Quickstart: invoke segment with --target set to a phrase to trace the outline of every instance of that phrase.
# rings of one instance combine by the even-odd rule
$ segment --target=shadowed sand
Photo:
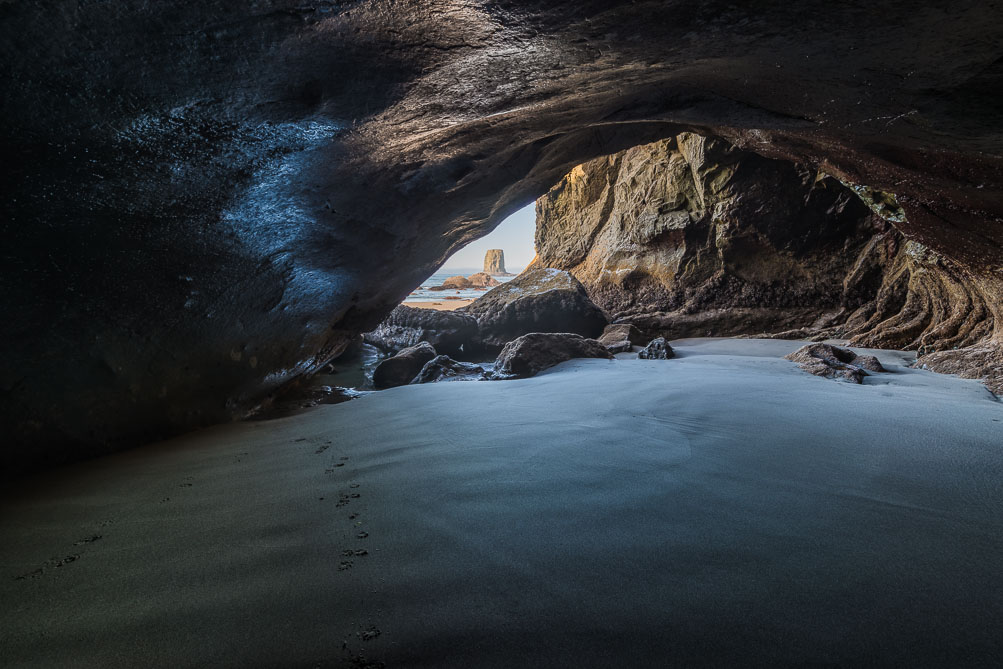
[[[906,354],[876,352],[890,373],[870,376],[861,387],[817,378],[780,359],[799,342],[752,340],[675,341],[677,360],[576,360],[528,380],[401,387],[285,419],[225,426],[37,477],[3,494],[0,524],[0,664],[15,666],[365,666],[377,660],[391,667],[763,666],[808,665],[990,666],[1003,652],[1003,405],[977,383],[903,367]]]
[[[411,302],[403,303],[407,306],[413,308],[420,308],[437,310],[441,311],[446,310],[454,310],[472,303],[474,299],[445,300],[426,302]]]

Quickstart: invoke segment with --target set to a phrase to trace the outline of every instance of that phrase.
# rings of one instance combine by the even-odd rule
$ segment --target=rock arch
[[[996,325],[983,344],[1003,341],[1003,142],[998,131],[1003,85],[1003,22],[993,6],[978,2],[803,3],[747,6],[730,3],[410,0],[111,3],[52,0],[0,5],[4,180],[11,193],[4,218],[2,416],[13,432],[2,458],[13,466],[82,456],[237,415],[257,400],[336,355],[357,333],[372,326],[443,259],[546,190],[580,162],[689,130],[720,137],[763,155],[809,163],[849,182],[893,194],[906,215],[901,231],[952,262],[958,279],[985,304]]]

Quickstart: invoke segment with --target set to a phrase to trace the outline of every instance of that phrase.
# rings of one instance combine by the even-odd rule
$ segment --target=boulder
[[[417,345],[403,350],[393,357],[382,361],[373,371],[373,386],[378,389],[390,388],[407,384],[419,374],[426,363],[435,358],[437,354],[434,348],[426,342],[422,342]]]
[[[473,287],[493,287],[501,285],[499,281],[489,274],[485,272],[480,272],[467,277]]]
[[[876,357],[868,355],[860,355],[850,350],[837,347],[823,343],[811,343],[784,357],[785,359],[798,363],[800,368],[814,375],[837,380],[860,384],[869,371],[874,372],[884,372],[885,370]]]
[[[638,328],[632,324],[628,323],[609,324],[604,330],[598,341],[604,345],[613,354],[631,351],[633,346],[643,344],[644,340],[644,336]]]
[[[417,384],[445,381],[472,381],[485,380],[489,378],[485,368],[475,364],[457,361],[445,355],[439,355],[425,364],[419,373],[410,383]]]
[[[428,287],[428,290],[433,291],[460,290],[469,289],[473,287],[473,284],[465,277],[459,275],[446,278],[441,285]]]
[[[443,281],[441,288],[444,289],[467,289],[472,287],[473,285],[470,280],[463,276],[455,276],[449,277]]]
[[[502,350],[495,362],[495,372],[493,378],[500,379],[530,377],[548,368],[570,359],[579,358],[598,358],[613,359],[612,354],[598,341],[570,333],[531,333],[522,336],[508,343]]]
[[[391,313],[376,329],[364,335],[365,342],[382,350],[395,353],[424,341],[429,343],[438,351],[455,355],[462,351],[469,351],[477,348],[477,320],[472,316],[451,311],[439,311],[432,309],[422,309],[399,305]]]
[[[650,342],[643,350],[638,353],[638,359],[665,360],[670,359],[674,357],[674,351],[668,343],[663,337],[658,337]]]
[[[520,336],[530,333],[549,332],[573,333],[586,337],[595,337],[601,333],[607,322],[605,315],[590,299],[581,284],[569,272],[545,268],[533,268],[512,280],[493,289],[459,311],[477,317],[480,342],[488,346],[500,347]]]

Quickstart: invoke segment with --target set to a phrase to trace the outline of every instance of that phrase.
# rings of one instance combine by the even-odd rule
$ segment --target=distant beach
[[[449,311],[464,307],[472,303],[474,299],[441,299],[436,301],[422,302],[411,301],[405,300],[404,304],[409,307],[425,309],[430,309],[440,311]]]
[[[448,277],[461,276],[468,277],[483,270],[480,268],[454,268],[452,269],[443,269],[428,278],[403,301],[407,306],[440,310],[453,310],[471,303],[491,288],[478,288],[437,291],[430,288],[441,286]],[[509,270],[514,272],[513,276],[494,276],[497,281],[504,283],[511,280],[520,270]]]

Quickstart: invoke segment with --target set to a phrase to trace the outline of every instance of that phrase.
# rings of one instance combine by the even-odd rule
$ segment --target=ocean
[[[446,279],[453,276],[462,276],[467,277],[483,270],[480,268],[455,268],[451,269],[443,269],[434,274],[422,283],[422,285],[405,298],[404,303],[417,302],[441,301],[445,299],[476,299],[490,289],[477,289],[438,291],[427,290],[433,286],[441,286]],[[504,283],[515,277],[496,276],[497,281]]]

